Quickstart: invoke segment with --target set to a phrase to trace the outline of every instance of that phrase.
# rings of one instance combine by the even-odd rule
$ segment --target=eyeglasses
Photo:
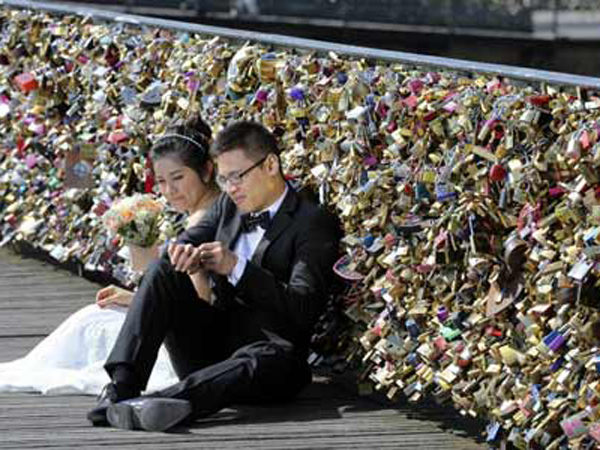
[[[228,175],[229,176],[217,175],[215,178],[217,183],[221,189],[225,189],[228,183],[235,186],[239,185],[243,182],[243,177],[255,168],[262,164],[270,154],[267,154],[257,162],[248,168],[240,172],[234,172]]]

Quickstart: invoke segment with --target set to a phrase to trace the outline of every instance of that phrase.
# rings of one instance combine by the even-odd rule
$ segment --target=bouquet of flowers
[[[114,202],[108,211],[102,216],[104,225],[108,230],[111,235],[121,237],[126,244],[136,245],[140,247],[151,247],[156,243],[159,237],[162,215],[164,204],[150,195],[146,194],[135,194],[132,196],[123,198]]]

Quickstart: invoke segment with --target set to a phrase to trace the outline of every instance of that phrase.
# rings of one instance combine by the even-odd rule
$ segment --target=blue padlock
[[[409,333],[412,338],[416,338],[420,335],[420,331],[418,326],[416,322],[412,319],[407,319],[405,323],[405,325]]]

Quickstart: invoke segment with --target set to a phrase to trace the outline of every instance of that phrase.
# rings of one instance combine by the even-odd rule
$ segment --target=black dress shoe
[[[106,416],[111,426],[118,428],[132,430],[161,431],[165,431],[173,427],[189,417],[192,411],[191,404],[185,400],[167,398],[151,397],[138,397],[138,398],[127,400],[112,404],[108,408]]]
[[[139,395],[139,391],[125,385],[120,385],[113,382],[106,384],[98,397],[98,402],[96,406],[88,412],[87,419],[91,422],[93,426],[108,426],[109,424],[107,418],[107,410],[109,406],[123,400],[133,398]]]

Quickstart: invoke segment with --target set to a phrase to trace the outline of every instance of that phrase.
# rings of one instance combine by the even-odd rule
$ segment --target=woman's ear
[[[203,183],[208,184],[212,183],[214,179],[214,165],[212,161],[208,160],[205,164],[203,172],[201,179],[202,179]]]

